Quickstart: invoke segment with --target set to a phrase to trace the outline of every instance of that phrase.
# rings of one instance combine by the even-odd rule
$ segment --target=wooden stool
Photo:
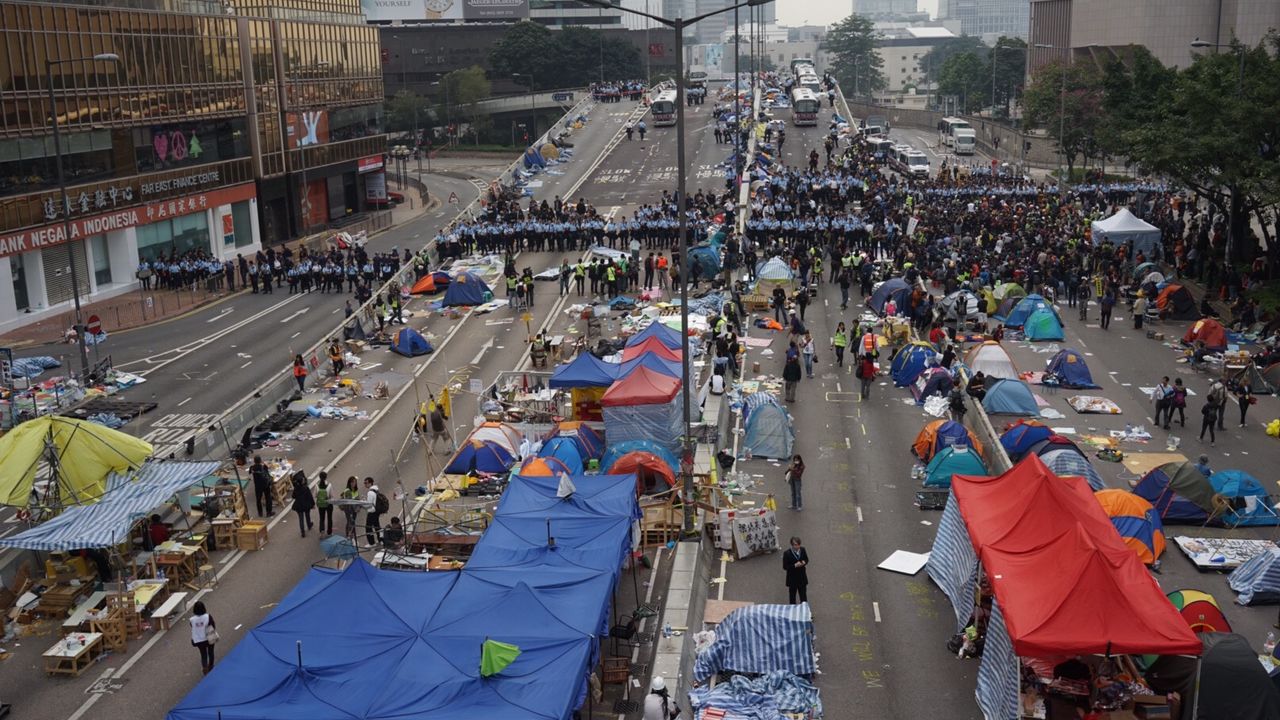
[[[209,564],[204,564],[199,567],[197,576],[194,582],[199,586],[205,588],[216,588],[218,583],[218,577],[213,565]]]

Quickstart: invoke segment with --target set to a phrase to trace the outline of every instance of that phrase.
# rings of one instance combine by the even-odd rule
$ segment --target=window
[[[154,223],[140,227],[137,232],[138,246],[138,255],[141,260],[154,260],[164,258],[179,257],[192,251],[207,253],[209,249],[209,238],[206,213],[200,212],[194,214]]]
[[[253,244],[253,236],[250,207],[250,201],[245,200],[232,205],[233,224],[235,233],[235,247],[240,248]]]
[[[24,258],[22,254],[14,254],[9,257],[10,268],[11,272],[16,309],[20,311],[28,310],[30,306],[26,280]]]
[[[109,249],[106,234],[99,234],[87,239],[92,249],[93,261],[93,270],[95,282],[98,288],[111,284],[112,278]]]

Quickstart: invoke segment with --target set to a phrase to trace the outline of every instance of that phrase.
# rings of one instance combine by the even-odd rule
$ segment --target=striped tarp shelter
[[[799,676],[811,676],[817,671],[814,657],[812,615],[808,602],[794,605],[764,604],[742,607],[730,613],[716,630],[716,640],[695,658],[694,677],[700,683],[720,672],[764,674],[776,670],[783,670]]]
[[[100,548],[113,547],[128,538],[132,525],[171,497],[208,477],[216,471],[220,462],[147,462],[135,473],[111,473],[108,477],[106,491],[96,504],[70,507],[53,519],[11,537],[0,539],[0,546],[43,551],[66,551],[84,548]]]

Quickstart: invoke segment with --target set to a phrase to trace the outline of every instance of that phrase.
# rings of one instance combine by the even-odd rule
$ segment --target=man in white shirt
[[[376,545],[380,534],[381,526],[378,502],[379,490],[372,477],[365,477],[366,496],[365,500],[368,507],[366,518],[366,538],[370,546]]]

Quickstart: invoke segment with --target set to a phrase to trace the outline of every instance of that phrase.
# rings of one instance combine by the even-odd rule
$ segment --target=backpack
[[[327,487],[318,487],[314,495],[316,506],[323,509],[329,507],[329,491]]]
[[[376,498],[374,510],[376,514],[383,514],[389,512],[389,499],[380,491],[376,491]]]

